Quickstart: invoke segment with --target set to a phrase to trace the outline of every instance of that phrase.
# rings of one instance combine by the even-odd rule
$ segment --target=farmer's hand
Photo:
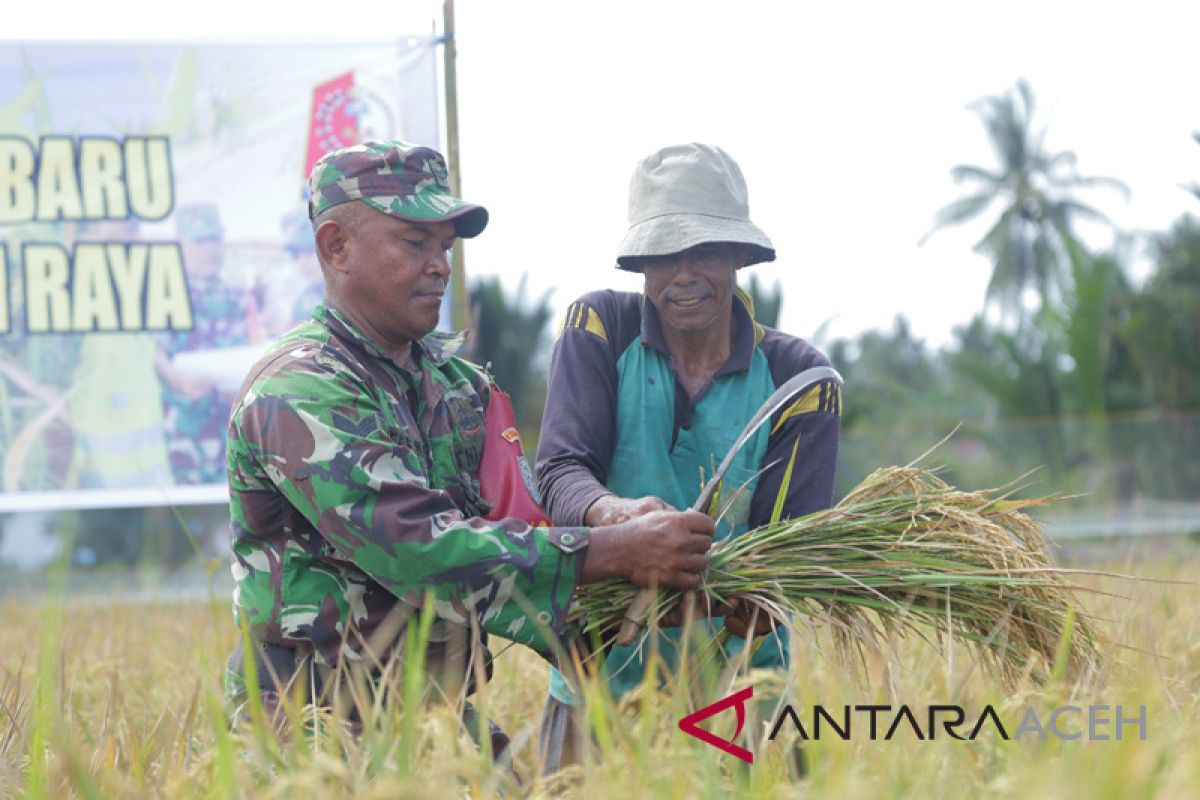
[[[656,511],[619,524],[593,528],[580,580],[583,584],[614,578],[627,580],[639,586],[656,585],[661,588],[694,589],[700,584],[700,577],[707,565],[707,555],[715,530],[714,521],[702,513],[691,511]]]
[[[596,500],[585,513],[584,524],[590,527],[614,525],[657,511],[670,511],[674,508],[658,497],[648,496],[634,499],[619,497],[615,495],[605,495]]]
[[[754,606],[735,597],[727,603],[714,603],[702,595],[698,596],[696,592],[685,592],[679,603],[662,617],[657,623],[664,627],[681,627],[689,617],[693,620],[711,617],[724,617],[724,625],[731,633],[742,638],[750,638],[768,633],[774,629],[775,623],[764,610],[759,609],[752,630],[750,621],[755,615]]]
[[[722,610],[725,621],[725,627],[733,634],[744,639],[753,638],[771,632],[776,626],[775,622],[766,611],[736,597],[732,597]],[[750,627],[753,619],[753,628]]]

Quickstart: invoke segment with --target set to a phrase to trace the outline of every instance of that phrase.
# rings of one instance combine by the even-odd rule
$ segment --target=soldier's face
[[[348,231],[342,266],[338,269],[341,283],[339,295],[348,312],[385,346],[399,346],[420,338],[437,327],[440,308],[450,275],[449,251],[456,237],[453,222],[417,223],[397,219],[362,205]]]
[[[644,276],[646,294],[654,304],[664,325],[681,332],[704,330],[718,321],[731,307],[736,270],[745,261],[745,247],[726,243],[706,243],[670,256],[656,256],[639,259],[638,264]]]

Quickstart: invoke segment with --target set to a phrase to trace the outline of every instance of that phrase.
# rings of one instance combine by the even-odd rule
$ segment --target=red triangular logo
[[[741,733],[746,717],[745,702],[753,696],[753,687],[751,686],[701,709],[681,719],[678,724],[680,730],[746,762],[752,764],[755,756],[748,750],[733,743],[732,739],[736,739]],[[737,716],[737,728],[731,740],[724,740],[705,730],[698,727],[698,723],[730,707],[735,705]]]

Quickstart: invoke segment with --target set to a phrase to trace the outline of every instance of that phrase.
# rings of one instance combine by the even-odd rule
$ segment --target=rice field
[[[262,724],[229,730],[220,698],[222,664],[237,636],[224,595],[205,603],[82,604],[50,595],[0,605],[0,797],[163,798],[219,797],[312,798],[539,797],[962,797],[1192,797],[1200,783],[1200,749],[1194,733],[1200,706],[1200,563],[1193,545],[1166,555],[1087,566],[1173,581],[1164,583],[1085,576],[1083,582],[1106,593],[1082,597],[1102,642],[1103,666],[1087,685],[1069,682],[1061,671],[1045,685],[1028,678],[1006,685],[950,640],[889,639],[854,668],[839,656],[831,632],[818,623],[795,632],[795,671],[788,680],[792,705],[807,726],[815,703],[832,710],[869,704],[910,707],[919,720],[930,705],[959,704],[972,722],[989,705],[1011,734],[1028,706],[1044,719],[1058,706],[1122,705],[1129,716],[1146,706],[1144,742],[1126,725],[1124,738],[1093,741],[1029,735],[1006,741],[989,725],[973,740],[921,739],[903,724],[890,741],[869,738],[858,713],[850,741],[829,734],[806,744],[809,774],[797,781],[787,767],[791,724],[773,741],[762,742],[752,766],[681,732],[676,722],[693,708],[680,686],[646,689],[617,706],[598,699],[589,715],[596,743],[594,755],[550,779],[538,778],[537,733],[546,687],[546,664],[516,646],[500,653],[492,681],[477,695],[476,706],[512,736],[516,777],[479,752],[449,709],[435,704],[405,715],[396,707],[381,708],[360,738],[323,726],[317,733],[279,740]],[[773,676],[753,673],[735,685],[755,687],[757,699],[770,693]],[[1063,733],[1086,732],[1087,720],[1078,714],[1063,718]],[[718,736],[733,734],[733,713],[711,720]]]
[[[881,649],[879,638],[884,628],[902,628],[913,635],[927,637],[943,633],[981,652],[989,664],[1011,681],[1030,671],[1040,677],[1064,655],[1060,668],[1073,678],[1095,671],[1099,657],[1089,616],[1073,607],[1087,589],[1071,580],[1081,572],[1058,567],[1039,523],[1027,510],[1052,503],[1054,498],[1016,498],[1014,485],[989,490],[963,491],[945,482],[934,469],[913,465],[877,469],[835,506],[797,519],[774,519],[759,528],[717,543],[711,550],[698,602],[708,607],[734,597],[781,624],[814,619],[837,627],[848,647]],[[625,620],[638,612],[635,593],[628,583],[609,582],[580,587],[579,611],[591,630],[601,631],[619,624],[631,639],[638,626]],[[657,620],[683,600],[683,592],[636,593],[655,605]]]

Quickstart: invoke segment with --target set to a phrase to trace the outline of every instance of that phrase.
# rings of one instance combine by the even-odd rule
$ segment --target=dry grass
[[[1029,675],[1046,681],[1055,669],[1073,679],[1084,678],[1099,669],[1099,653],[1091,621],[1079,608],[1084,587],[1073,581],[1079,575],[1056,566],[1038,523],[1025,510],[1051,502],[1047,499],[1013,499],[1011,487],[979,491],[961,491],[941,480],[934,470],[911,465],[876,470],[835,507],[798,519],[775,522],[715,545],[700,593],[701,604],[741,597],[782,624],[809,619],[833,628],[852,649],[880,652],[887,635],[897,632],[933,640],[944,633],[976,650],[988,667],[1012,684]],[[596,632],[611,631],[621,620],[635,593],[627,583],[610,582],[582,588],[580,612]],[[658,619],[680,603],[682,592],[660,592],[655,614]]]
[[[788,779],[781,740],[766,744],[752,768],[681,733],[675,724],[687,709],[686,694],[667,687],[616,707],[600,702],[591,713],[602,756],[547,783],[536,780],[536,733],[545,690],[545,664],[526,651],[513,647],[498,659],[496,675],[478,702],[516,741],[516,765],[527,781],[522,788],[478,754],[450,711],[437,707],[406,717],[390,708],[358,742],[333,731],[282,745],[259,726],[228,734],[219,701],[221,662],[237,636],[224,597],[210,605],[80,606],[4,601],[0,634],[0,797],[457,797],[495,794],[582,797],[792,797],[958,797],[965,791],[985,797],[1188,797],[1200,783],[1200,752],[1192,728],[1200,710],[1200,591],[1194,583],[1171,585],[1088,577],[1088,586],[1126,596],[1097,594],[1089,604],[1102,634],[1126,647],[1109,649],[1105,667],[1085,686],[1059,676],[1044,685],[1023,679],[1012,689],[999,683],[964,649],[948,644],[942,654],[919,639],[884,631],[884,658],[868,650],[865,675],[856,679],[834,655],[835,643],[824,625],[801,630],[793,646],[798,667],[790,683],[797,708],[875,703],[920,707],[953,702],[976,711],[991,703],[1007,722],[1029,705],[1044,713],[1064,703],[1147,706],[1148,741],[1003,741],[986,733],[974,742],[922,742],[907,734],[890,741],[815,741],[808,745],[813,772],[802,784]],[[1191,558],[1152,563],[1114,565],[1118,571],[1185,581],[1200,579],[1200,563]],[[758,675],[751,677],[761,697],[771,679]]]

